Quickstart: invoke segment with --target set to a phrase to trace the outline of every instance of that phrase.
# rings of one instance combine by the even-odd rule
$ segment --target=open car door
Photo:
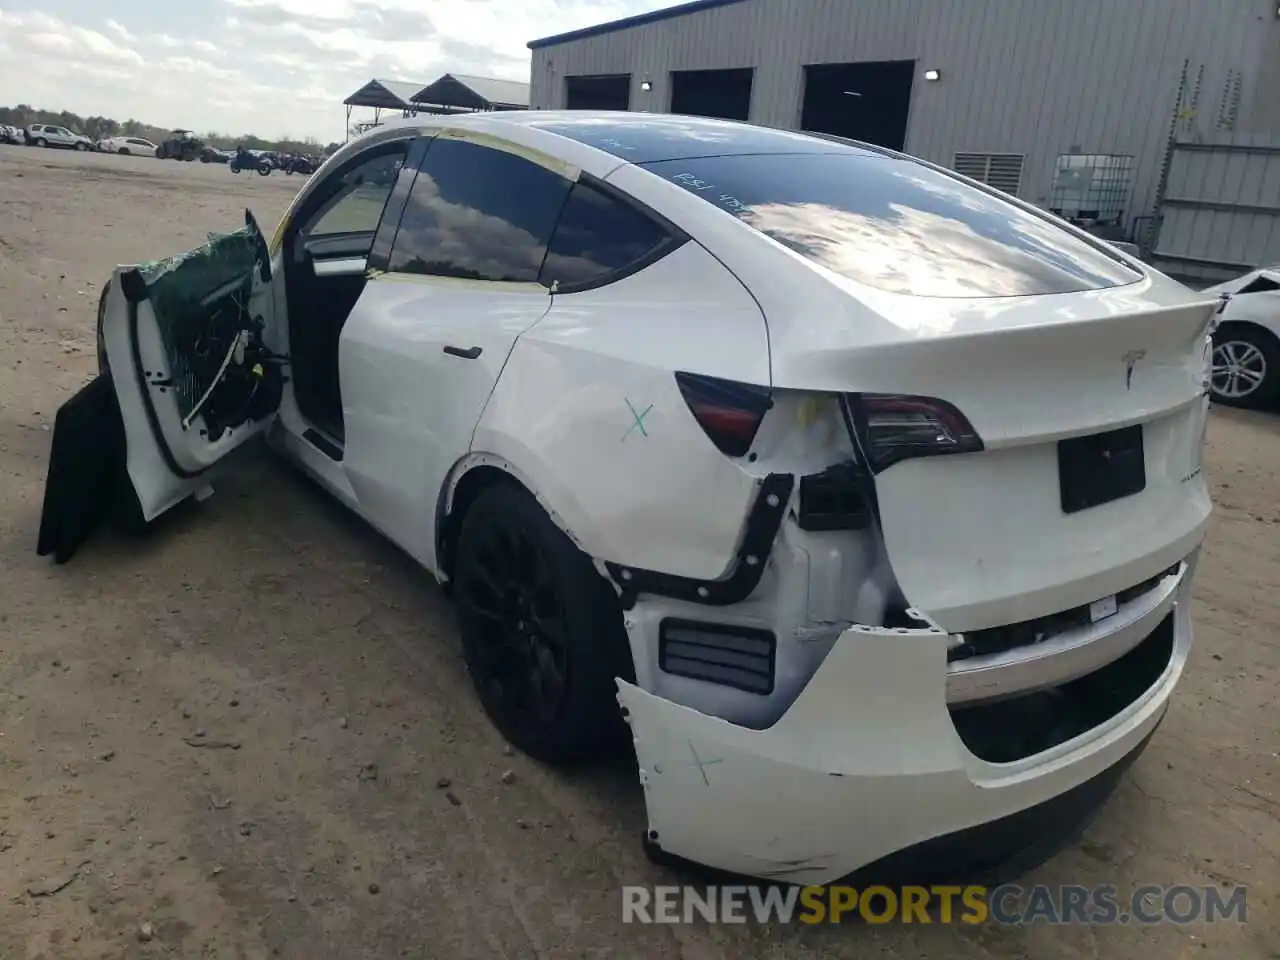
[[[99,523],[115,512],[147,523],[208,485],[207,469],[270,424],[282,399],[284,358],[272,351],[275,304],[268,247],[251,214],[246,211],[246,227],[233,233],[213,236],[202,246],[173,258],[115,269],[100,306],[100,351],[105,361],[99,375],[59,410],[55,422],[37,552],[64,563]]]

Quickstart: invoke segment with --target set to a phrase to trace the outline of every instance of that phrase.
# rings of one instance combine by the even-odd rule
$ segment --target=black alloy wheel
[[[552,764],[595,759],[616,752],[623,742],[624,727],[616,701],[615,676],[631,677],[633,672],[617,596],[583,553],[554,524],[530,494],[513,484],[501,484],[483,492],[466,514],[459,537],[454,568],[454,588],[467,666],[485,711],[505,738],[529,755]]]

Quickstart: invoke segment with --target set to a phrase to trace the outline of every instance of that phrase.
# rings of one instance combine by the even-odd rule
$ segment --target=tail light
[[[769,388],[678,371],[675,375],[678,386],[691,412],[708,437],[723,454],[732,457],[742,457],[749,451],[765,414],[772,406],[771,392]]]
[[[846,398],[859,444],[873,472],[878,473],[903,460],[919,457],[982,451],[983,441],[963,414],[952,405],[936,398],[889,394],[848,394]]]

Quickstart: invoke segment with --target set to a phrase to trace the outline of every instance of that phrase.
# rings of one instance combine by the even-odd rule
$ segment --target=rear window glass
[[[843,154],[708,157],[643,164],[644,168],[679,185],[809,259],[845,278],[888,292],[924,297],[1003,297],[1072,292],[1118,286],[1140,280],[1140,275],[1088,242],[993,195],[910,160]]]
[[[578,117],[532,121],[532,126],[596,148],[636,164],[685,158],[767,154],[835,153],[840,151],[868,155],[872,152],[848,143],[837,145],[809,134],[701,117],[631,114],[620,118]]]

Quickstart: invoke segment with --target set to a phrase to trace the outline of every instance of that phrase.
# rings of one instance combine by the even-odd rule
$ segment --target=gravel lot
[[[58,406],[93,374],[96,294],[113,264],[160,256],[197,244],[205,231],[235,228],[250,205],[269,233],[300,181],[282,175],[234,177],[223,167],[0,146],[0,959],[34,957],[544,958],[611,957],[675,958],[1073,958],[1280,958],[1280,710],[1276,710],[1280,655],[1280,419],[1215,411],[1209,465],[1218,508],[1198,579],[1198,640],[1188,675],[1158,736],[1080,845],[1038,871],[1035,881],[1088,884],[1248,884],[1248,925],[1012,929],[911,926],[783,929],[748,926],[623,927],[618,886],[677,882],[643,858],[638,841],[644,823],[642,793],[627,765],[565,776],[509,753],[483,717],[466,679],[450,607],[428,576],[294,475],[255,449],[236,459],[208,502],[182,510],[138,542],[102,535],[61,569],[34,555],[52,422]]]

